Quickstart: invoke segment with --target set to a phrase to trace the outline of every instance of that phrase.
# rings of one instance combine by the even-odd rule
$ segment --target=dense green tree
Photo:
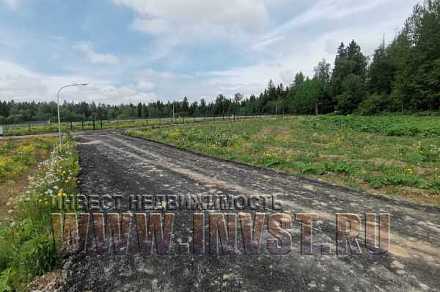
[[[313,78],[316,79],[319,84],[319,96],[316,104],[315,105],[315,114],[323,113],[327,113],[333,111],[333,104],[331,96],[331,65],[324,59],[318,63],[318,64],[314,69],[315,73]]]
[[[384,43],[375,51],[372,62],[369,67],[368,74],[368,89],[370,93],[375,94],[373,93],[387,95],[391,94],[393,81],[394,80],[395,68],[389,56],[388,49],[387,51]]]
[[[320,84],[317,78],[310,79],[308,78],[299,85],[295,86],[295,93],[292,99],[291,104],[291,111],[298,114],[310,114],[315,113],[317,105],[320,95]]]
[[[337,102],[336,109],[342,113],[346,114],[351,113],[356,109],[366,96],[365,83],[361,76],[353,74],[351,74],[345,78],[343,84],[343,93],[336,97]]]
[[[367,58],[363,54],[359,45],[353,40],[346,48],[343,43],[339,46],[337,55],[335,59],[335,64],[331,80],[333,96],[336,96],[336,108],[345,113],[350,113],[357,107],[364,97],[364,96],[353,97],[353,92],[358,92],[360,88],[364,88],[364,85],[366,78]],[[356,87],[354,88],[349,88],[350,84]],[[353,105],[349,103],[354,102]]]
[[[440,1],[425,1],[425,5],[417,5],[409,22],[411,40],[413,46],[410,55],[409,65],[412,72],[410,76],[407,88],[409,94],[414,95],[414,102],[412,103],[416,109],[425,110],[432,110],[438,107],[438,103],[440,96],[440,82],[438,77],[440,58]]]
[[[185,96],[182,103],[181,110],[182,114],[187,115],[189,112],[189,102],[187,97]]]

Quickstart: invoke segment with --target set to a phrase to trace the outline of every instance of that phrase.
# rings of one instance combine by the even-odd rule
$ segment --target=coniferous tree
[[[331,97],[331,74],[330,69],[331,65],[324,59],[318,63],[318,65],[314,69],[315,73],[313,78],[316,79],[319,84],[319,97],[315,106],[315,114],[323,113],[327,113],[333,111],[333,103]]]
[[[392,85],[394,78],[395,69],[393,65],[389,56],[389,53],[386,49],[385,44],[383,44],[375,51],[372,62],[370,65],[368,73],[368,89],[370,93],[374,94],[374,93],[378,94],[389,95],[392,90]]]
[[[363,54],[359,45],[353,40],[346,48],[342,42],[338,49],[338,53],[335,60],[335,65],[332,74],[332,92],[336,99],[336,109],[345,113],[350,113],[355,110],[365,97],[365,84],[367,63],[367,59]],[[353,96],[355,91],[359,96]],[[349,86],[355,86],[352,88]]]

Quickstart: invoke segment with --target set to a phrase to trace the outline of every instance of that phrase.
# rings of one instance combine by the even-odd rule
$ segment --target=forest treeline
[[[348,44],[340,43],[333,65],[323,60],[314,67],[314,76],[306,76],[301,72],[296,74],[292,83],[288,85],[269,83],[268,87],[258,96],[253,95],[245,98],[239,93],[230,98],[220,95],[209,103],[204,99],[190,103],[186,97],[179,102],[160,102],[118,105],[110,105],[90,103],[63,103],[62,108],[62,118],[66,121],[73,121],[97,119],[149,118],[170,117],[175,109],[176,115],[194,116],[268,114],[322,114],[335,112],[343,114],[357,113],[362,114],[373,114],[385,112],[403,112],[438,111],[440,106],[440,0],[429,0],[415,6],[412,14],[406,21],[401,30],[390,44],[385,45],[385,41],[377,48],[371,57],[365,56],[360,47],[354,40]],[[26,102],[2,101],[0,105],[0,124],[33,121],[52,120],[56,118],[57,107],[55,102]]]

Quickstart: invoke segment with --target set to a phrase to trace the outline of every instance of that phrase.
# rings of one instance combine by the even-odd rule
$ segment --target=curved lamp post
[[[57,93],[57,106],[58,124],[58,132],[60,147],[62,144],[61,125],[60,116],[60,94],[63,89],[70,87],[86,86],[89,84],[85,83],[74,83],[72,84],[66,85],[60,88]]]

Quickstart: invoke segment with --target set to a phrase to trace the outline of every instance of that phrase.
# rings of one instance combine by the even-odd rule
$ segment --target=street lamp
[[[58,124],[58,132],[60,147],[62,144],[61,125],[60,116],[60,94],[63,89],[70,87],[86,86],[89,84],[85,83],[76,83],[72,84],[66,85],[60,88],[57,93],[57,106]]]

